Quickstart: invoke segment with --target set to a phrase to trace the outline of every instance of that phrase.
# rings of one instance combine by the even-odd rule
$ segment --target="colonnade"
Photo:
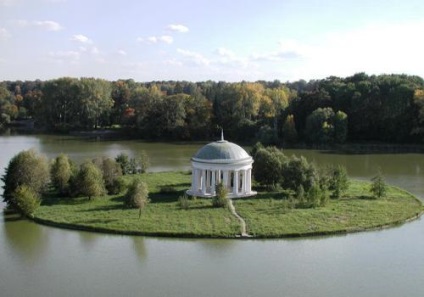
[[[228,195],[234,197],[239,196],[243,196],[251,194],[251,167],[249,168],[232,170],[214,169],[205,169],[193,168],[192,173],[192,187],[190,192],[194,195],[203,196],[212,196],[216,195],[216,186],[222,182],[228,191]]]

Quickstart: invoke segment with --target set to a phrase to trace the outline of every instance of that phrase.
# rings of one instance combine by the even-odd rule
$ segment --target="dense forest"
[[[370,75],[359,73],[347,78],[331,77],[319,80],[288,82],[272,81],[243,82],[233,83],[208,81],[202,82],[172,81],[136,82],[132,79],[113,81],[91,78],[62,78],[45,81],[5,81],[0,83],[0,127],[21,120],[33,120],[36,128],[48,132],[63,132],[109,128],[121,128],[142,139],[183,140],[208,140],[216,138],[217,132],[223,126],[227,139],[243,142],[261,142],[267,144],[333,144],[351,142],[420,143],[424,141],[424,80],[418,76],[398,75]]]

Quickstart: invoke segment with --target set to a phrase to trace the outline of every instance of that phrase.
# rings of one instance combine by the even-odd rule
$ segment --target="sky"
[[[377,75],[387,73],[418,75],[424,78],[424,0],[251,0],[81,0],[0,0],[0,80],[47,80],[62,77],[92,77],[110,80],[127,79],[143,82],[158,80],[217,81],[287,81],[321,79],[331,76],[347,77],[359,72]]]

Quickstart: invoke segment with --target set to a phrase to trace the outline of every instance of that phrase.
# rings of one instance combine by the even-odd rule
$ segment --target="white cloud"
[[[73,35],[71,39],[73,41],[79,42],[85,44],[91,44],[94,42],[86,36],[81,34],[76,34],[78,35]]]
[[[235,57],[235,53],[232,51],[226,48],[221,47],[216,50],[217,54],[223,57],[233,58]]]
[[[49,31],[59,31],[63,29],[63,27],[58,23],[54,21],[35,21],[34,24],[39,27]]]
[[[90,54],[96,55],[100,54],[100,50],[96,47],[92,47],[90,52],[92,53]]]
[[[0,40],[5,40],[11,37],[11,34],[4,28],[0,28]]]
[[[191,51],[178,48],[177,51],[179,54],[186,58],[191,62],[197,65],[203,66],[207,66],[211,63],[210,60],[205,57],[201,54],[196,52]]]
[[[138,42],[149,44],[156,44],[161,43],[172,44],[173,42],[173,37],[168,35],[164,35],[160,36],[152,36],[145,38],[140,37],[138,38],[137,39]]]
[[[79,60],[81,56],[80,52],[74,51],[57,51],[55,52],[49,52],[49,57],[53,58],[53,60],[57,62],[62,63],[66,62],[75,63]]]
[[[169,29],[169,30],[181,33],[185,33],[189,31],[189,28],[181,24],[171,24],[166,27]]]
[[[118,54],[122,56],[127,56],[127,52],[121,49],[117,51]]]
[[[43,21],[35,21],[21,20],[17,20],[12,23],[14,23],[18,26],[23,28],[28,27],[40,28],[49,31],[59,31],[63,29],[63,27],[58,23],[54,21],[47,20]]]
[[[165,43],[169,44],[173,43],[173,38],[172,36],[164,35],[165,36],[161,36],[160,35],[159,40]]]

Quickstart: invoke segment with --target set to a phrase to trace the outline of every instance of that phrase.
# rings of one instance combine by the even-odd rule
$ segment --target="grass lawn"
[[[245,220],[248,227],[248,233],[256,237],[282,237],[353,232],[382,227],[402,223],[412,218],[419,216],[423,210],[422,203],[411,194],[395,187],[389,187],[386,198],[373,199],[368,191],[370,183],[356,180],[352,180],[345,196],[341,199],[331,200],[327,206],[318,208],[298,209],[291,209],[285,199],[273,199],[270,193],[259,195],[258,199],[249,199],[237,200],[234,204],[238,212]]]
[[[86,198],[69,198],[65,199],[52,197],[45,200],[35,214],[36,221],[63,227],[115,233],[183,237],[234,237],[240,233],[240,222],[225,208],[212,208],[210,199],[189,200],[189,209],[181,209],[177,200],[190,186],[191,174],[179,172],[164,172],[162,173],[150,173],[142,175],[149,188],[149,197],[152,201],[142,211],[140,219],[138,209],[128,209],[124,207],[122,195],[114,196],[98,197],[90,201]],[[369,183],[352,181],[346,197],[338,200],[333,200],[325,207],[313,209],[293,209],[289,207],[287,201],[271,193],[261,193],[256,197],[234,200],[235,209],[246,221],[249,234],[255,237],[273,237],[296,236],[356,231],[390,225],[403,222],[420,214],[423,209],[421,202],[405,191],[390,186],[387,198],[376,200],[371,198],[368,191]]]

